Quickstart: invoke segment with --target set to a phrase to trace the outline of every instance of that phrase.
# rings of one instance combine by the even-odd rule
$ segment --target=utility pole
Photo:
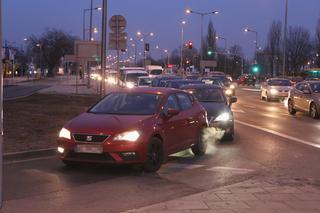
[[[89,37],[90,42],[92,38],[92,23],[93,19],[92,21],[93,17],[93,0],[91,0],[90,13],[90,22]]]
[[[2,62],[1,60],[0,67],[0,209],[2,208],[3,198],[3,73]],[[2,0],[0,0],[0,58],[2,61]]]
[[[101,93],[100,94],[102,98],[105,94],[105,79],[106,59],[106,53],[107,49],[106,46],[107,24],[107,0],[103,0],[102,19],[102,36],[101,55],[101,72],[102,80],[100,84],[100,89]]]
[[[286,53],[287,49],[287,27],[288,11],[288,0],[284,0],[286,1],[285,10],[285,21],[284,32],[284,36],[283,53],[283,78],[286,74],[286,63],[287,57]]]

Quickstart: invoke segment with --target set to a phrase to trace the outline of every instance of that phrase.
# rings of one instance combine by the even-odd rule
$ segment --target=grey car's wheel
[[[296,114],[296,110],[294,108],[294,104],[292,100],[289,100],[288,103],[288,111],[290,115],[295,115]]]
[[[155,172],[160,169],[161,166],[163,162],[164,157],[164,153],[162,141],[160,139],[156,138],[152,138],[150,141],[147,153],[146,159],[144,163],[143,168],[145,172]]]
[[[203,140],[203,131],[202,129],[199,135],[198,134],[198,139],[197,143],[192,146],[191,149],[194,155],[196,156],[200,156],[205,155],[207,147],[207,144],[205,140]]]
[[[319,116],[316,105],[313,103],[311,103],[310,108],[310,116],[314,119],[318,119],[319,117]]]

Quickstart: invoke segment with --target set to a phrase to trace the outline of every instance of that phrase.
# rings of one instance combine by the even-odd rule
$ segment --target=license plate
[[[86,153],[99,154],[103,153],[103,147],[100,145],[76,145],[75,150],[76,153]]]

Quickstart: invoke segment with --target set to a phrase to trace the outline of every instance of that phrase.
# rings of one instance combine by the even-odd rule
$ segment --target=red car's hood
[[[138,129],[142,128],[143,122],[144,121],[153,117],[149,115],[147,116],[135,115],[113,115],[103,114],[83,113],[75,118],[64,126],[73,133],[81,133],[102,134],[106,134],[110,135],[115,134],[134,129]]]

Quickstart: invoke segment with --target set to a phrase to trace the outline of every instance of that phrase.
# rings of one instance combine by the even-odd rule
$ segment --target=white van
[[[159,76],[164,74],[164,70],[161,66],[153,65],[148,65],[147,67],[146,65],[146,69],[148,73],[151,77],[154,77]]]
[[[142,76],[148,76],[148,72],[144,70],[139,70],[129,69],[127,70],[123,70],[120,74],[120,84],[121,86],[130,88],[134,87],[138,85],[138,78]]]

